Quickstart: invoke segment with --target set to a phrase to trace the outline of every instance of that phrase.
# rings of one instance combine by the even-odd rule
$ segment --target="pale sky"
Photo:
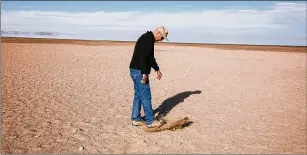
[[[306,46],[306,2],[284,1],[255,1],[251,2],[247,1],[224,1],[193,1],[195,2],[181,1],[159,2],[149,1],[110,2],[104,1],[66,1],[62,2],[58,1],[32,1],[3,1],[1,7],[1,26],[2,36],[39,37],[35,32],[50,32],[51,35],[39,36],[40,37],[46,37],[76,39],[136,41],[141,34],[153,30],[157,26],[165,26],[169,31],[169,42],[213,43],[232,44],[260,44],[283,45],[297,45]]]

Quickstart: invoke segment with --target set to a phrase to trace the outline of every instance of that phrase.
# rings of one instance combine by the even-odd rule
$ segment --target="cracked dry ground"
[[[248,51],[238,50],[227,50],[188,46],[156,46],[156,59],[161,68],[164,77],[159,82],[154,73],[150,75],[154,109],[162,103],[172,106],[166,118],[172,120],[187,116],[194,122],[189,126],[179,131],[166,131],[155,133],[146,133],[138,127],[132,127],[130,120],[131,106],[133,98],[133,87],[128,68],[133,49],[133,44],[121,46],[116,45],[91,46],[52,44],[40,44],[2,43],[2,75],[1,79],[2,107],[2,153],[306,153],[306,53]],[[202,92],[195,95],[195,91]],[[79,150],[82,145],[84,149]]]

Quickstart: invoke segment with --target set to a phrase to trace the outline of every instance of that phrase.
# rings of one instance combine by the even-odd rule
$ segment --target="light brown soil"
[[[305,154],[307,149],[306,129],[306,52],[271,52],[239,50],[226,50],[211,48],[191,46],[160,45],[156,47],[156,58],[164,77],[158,81],[154,72],[150,75],[153,105],[154,109],[160,106],[164,109],[163,115],[168,120],[176,120],[187,116],[193,123],[181,130],[148,133],[138,127],[131,126],[130,116],[133,97],[133,85],[129,72],[129,64],[133,50],[133,43],[117,45],[110,42],[106,45],[94,46],[87,46],[75,44],[35,43],[2,43],[1,55],[2,133],[2,153],[81,153],[180,153],[296,153]],[[84,147],[83,151],[78,149]]]
[[[251,45],[229,44],[208,44],[186,43],[176,43],[166,42],[162,42],[160,43],[156,43],[157,45],[162,46],[185,46],[202,47],[219,49],[230,50],[236,50],[257,51],[282,52],[291,52],[306,53],[307,51],[307,47],[305,46],[287,46],[265,45]],[[55,44],[75,44],[79,45],[96,46],[125,46],[129,45],[133,46],[136,42],[126,41],[122,41],[90,40],[79,40],[65,39],[61,39],[31,38],[25,38],[7,37],[3,37],[1,41],[1,42],[6,43],[34,43]]]

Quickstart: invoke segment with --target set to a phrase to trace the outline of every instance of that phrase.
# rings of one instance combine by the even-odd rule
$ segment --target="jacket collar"
[[[152,31],[147,31],[147,32],[151,37],[153,43],[155,43],[155,38]]]

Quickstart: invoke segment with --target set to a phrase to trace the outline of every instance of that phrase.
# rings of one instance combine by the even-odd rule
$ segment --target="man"
[[[155,32],[148,31],[140,36],[136,43],[132,59],[130,65],[130,75],[133,81],[134,85],[134,97],[132,109],[132,115],[131,117],[132,121],[132,125],[137,126],[141,125],[145,122],[148,127],[154,127],[160,124],[154,117],[151,100],[151,93],[149,81],[149,75],[152,67],[156,71],[157,75],[157,79],[160,80],[162,76],[162,74],[158,65],[155,60],[154,53],[154,43],[158,41],[166,40],[168,41],[167,37],[168,33],[167,29],[161,26],[156,28]],[[145,119],[144,121],[140,114],[141,108],[142,104],[145,115]]]

